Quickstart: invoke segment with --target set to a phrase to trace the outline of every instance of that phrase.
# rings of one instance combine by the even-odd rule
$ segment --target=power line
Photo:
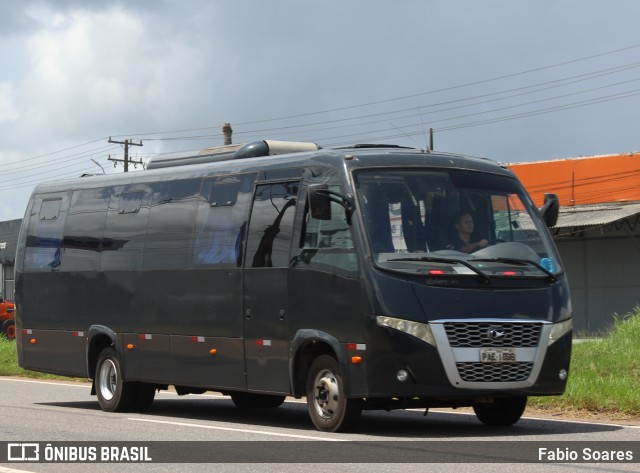
[[[2,175],[13,174],[24,172],[25,169],[39,169],[46,167],[57,166],[59,162],[65,161],[66,162],[83,160],[91,156],[103,154],[107,151],[116,149],[120,147],[111,147],[107,145],[96,149],[70,155],[55,159],[43,164],[31,164],[17,167],[7,170],[3,168]]]
[[[350,106],[335,108],[321,111],[292,115],[284,117],[253,121],[235,124],[235,126],[239,126],[264,122],[289,119],[347,110],[386,103],[449,91],[518,76],[553,68],[559,67],[600,57],[636,48],[640,48],[640,44],[637,44],[597,54],[574,59],[554,64],[503,75],[481,80],[466,83],[419,93],[361,104]]]
[[[350,117],[258,130],[237,130],[236,135],[249,137],[251,133],[278,132],[286,132],[290,134],[311,134],[330,130],[337,127],[316,128],[328,124],[345,124],[338,128],[361,127],[390,120],[388,118],[372,121],[349,123],[373,117],[393,117],[394,121],[420,117],[420,123],[412,123],[407,125],[390,123],[386,129],[370,130],[359,133],[322,138],[325,140],[332,140],[360,136],[370,137],[382,133],[386,135],[375,139],[388,139],[424,135],[426,126],[433,124],[424,122],[423,117],[457,109],[477,106],[522,95],[535,93],[628,70],[640,66],[639,62],[624,65],[560,79],[468,97],[422,105],[414,107]],[[233,125],[239,127],[259,123],[266,123],[356,109],[425,96],[505,79],[540,71],[560,67],[638,48],[640,44],[630,46],[531,69],[439,89],[360,104],[286,116],[238,123]],[[584,101],[483,120],[473,121],[436,129],[436,133],[516,119],[596,104],[636,95],[634,91]],[[101,138],[81,144],[44,154],[23,159],[19,162],[9,163],[7,173],[16,173],[29,170],[31,165],[25,163],[88,146],[105,139]],[[545,101],[556,100],[588,91],[581,91],[487,111],[440,119],[432,122],[437,123],[515,108]],[[61,157],[42,165],[32,164],[33,168],[40,170],[43,166],[52,167],[56,161],[67,161],[74,156],[86,156],[105,148],[101,147]],[[212,139],[223,134],[198,135],[190,136],[149,138],[145,139],[167,141]],[[191,129],[133,134],[128,136],[143,136],[192,132],[211,130],[218,127],[202,127]],[[422,109],[432,109],[438,106],[460,104],[449,108],[423,112]],[[624,82],[588,89],[590,91],[618,85]],[[401,130],[400,134],[389,134],[390,128]],[[520,92],[507,96],[499,97],[514,92]],[[116,142],[122,144],[129,140]],[[475,103],[464,103],[475,100]],[[417,127],[420,131],[413,131]]]
[[[398,117],[394,119],[405,119],[424,116],[459,109],[505,100],[519,96],[532,94],[593,79],[639,67],[640,62],[623,65],[587,73],[520,87],[468,97],[389,111],[303,124],[298,124],[279,127],[236,131],[235,136],[256,136],[260,133],[268,133],[285,131],[289,134],[305,134],[334,129],[343,129],[349,127],[361,126],[384,122],[389,119],[382,119],[348,124],[345,122],[351,122],[365,118],[394,115],[405,112],[420,112]],[[529,104],[557,99],[610,87],[634,81],[639,79],[630,79],[632,80],[618,82],[576,92],[530,102],[521,105]],[[146,138],[146,140],[167,141],[210,139],[219,135],[196,135],[176,137]],[[478,99],[497,96],[519,91],[519,93],[452,107],[424,112],[422,112],[422,108],[433,108],[437,106],[465,102]],[[341,126],[316,128],[321,125],[339,123]],[[507,107],[514,108],[519,105]]]
[[[235,123],[234,126],[240,126],[298,118],[366,107],[428,95],[454,90],[522,75],[585,61],[604,56],[618,53],[623,51],[640,48],[640,44],[633,45],[592,55],[574,59],[550,65],[543,66],[522,71],[457,85],[404,96],[397,97],[355,105],[285,116],[252,121]],[[217,129],[217,125],[210,127],[206,127],[169,131],[161,131],[131,134],[128,136],[148,136],[152,135],[182,133],[194,131],[201,131]],[[617,66],[623,68],[631,66],[631,65]],[[158,140],[163,140],[163,138],[155,138]],[[164,140],[169,140],[172,138],[164,138]],[[200,137],[188,137],[191,139]],[[223,136],[215,134],[214,136]],[[145,138],[147,140],[154,138]],[[633,67],[637,66],[636,62]],[[597,74],[597,72],[590,74]]]

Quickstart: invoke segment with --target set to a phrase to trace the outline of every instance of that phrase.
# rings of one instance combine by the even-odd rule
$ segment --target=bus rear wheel
[[[333,357],[326,355],[320,355],[311,365],[307,380],[306,391],[308,411],[312,421],[318,430],[328,432],[345,432],[351,430],[359,420],[362,409],[362,402],[358,399],[348,399],[345,394],[343,380],[338,363]]]
[[[114,349],[109,346],[101,352],[97,362],[94,382],[99,404],[104,411],[111,412],[145,411],[151,406],[155,395],[155,386],[150,384],[138,382],[124,382],[122,375],[122,369]]]
[[[474,411],[478,419],[484,424],[490,426],[509,426],[515,424],[521,417],[525,410],[527,403],[527,396],[519,396],[521,397],[501,398],[497,398],[491,403],[478,403],[473,406]]]

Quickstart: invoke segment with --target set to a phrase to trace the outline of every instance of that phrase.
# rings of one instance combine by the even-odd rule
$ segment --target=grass
[[[610,333],[602,339],[574,344],[572,351],[572,362],[568,384],[564,395],[559,397],[545,397],[531,398],[529,406],[545,410],[579,412],[596,415],[605,415],[613,418],[640,417],[640,342],[640,306],[629,317],[617,319]]]
[[[571,369],[566,391],[563,396],[540,397],[531,397],[528,406],[534,410],[584,416],[601,416],[613,419],[640,419],[640,339],[640,306],[625,319],[618,318],[609,334],[600,340],[578,343],[573,345]],[[0,343],[0,376],[19,376],[35,378],[55,379],[61,377],[25,370],[17,365],[15,341],[3,339]]]

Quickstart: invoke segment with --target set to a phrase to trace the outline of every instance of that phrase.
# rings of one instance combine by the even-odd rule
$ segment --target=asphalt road
[[[48,444],[51,456],[93,455],[100,460],[102,451],[116,445],[113,455],[121,460],[142,455],[155,460],[150,464],[139,463],[9,462],[0,464],[0,473],[20,471],[38,472],[133,471],[184,471],[186,462],[188,471],[240,471],[317,472],[319,468],[352,471],[416,472],[421,471],[479,472],[600,471],[612,472],[640,470],[640,426],[633,426],[531,418],[525,417],[511,428],[487,428],[471,414],[448,411],[430,411],[427,416],[417,411],[365,412],[354,433],[333,434],[316,431],[309,420],[304,402],[291,401],[276,409],[243,410],[236,408],[228,398],[212,394],[182,397],[165,392],[159,394],[148,413],[108,413],[101,411],[87,384],[48,382],[0,377],[0,449],[0,458],[6,461],[22,444],[31,449],[37,443],[41,459]],[[578,461],[555,462],[563,455],[577,455]],[[604,462],[603,457],[622,454],[623,460]]]

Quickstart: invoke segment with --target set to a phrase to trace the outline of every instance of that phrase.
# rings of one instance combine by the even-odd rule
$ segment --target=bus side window
[[[63,239],[63,231],[69,204],[69,197],[67,193],[48,196],[36,196],[32,213],[30,217],[25,252],[25,269],[32,271],[44,271],[59,270],[61,265],[61,251]]]
[[[202,188],[200,199],[197,210],[193,253],[195,265],[212,265],[238,268],[241,264],[244,236],[248,211],[256,175],[252,174],[221,176],[205,179]]]
[[[103,235],[107,212],[112,190],[108,188],[96,188],[90,189],[77,190],[73,192],[64,231],[64,244],[63,271],[98,271],[100,267],[100,262],[103,245]]]
[[[101,271],[108,271],[123,270],[127,271],[140,270],[142,266],[144,246],[145,242],[150,208],[151,188],[150,184],[134,184],[127,186],[120,186],[114,189],[111,196],[104,226],[100,264]]]
[[[331,208],[331,218],[327,220],[315,219],[309,209],[309,202],[306,202],[303,229],[297,257],[293,259],[293,265],[299,267],[312,267],[316,269],[333,272],[337,269],[342,271],[357,272],[357,259],[350,228],[347,222],[345,208],[335,202],[330,202]],[[340,186],[329,186],[330,190],[340,194]]]
[[[169,181],[153,186],[150,211],[148,220],[143,262],[143,270],[164,269],[184,269],[190,267],[192,248],[192,234],[202,179],[194,179]]]
[[[247,254],[245,267],[288,267],[293,229],[293,224],[299,184],[295,182],[259,185],[256,187],[247,240]]]

